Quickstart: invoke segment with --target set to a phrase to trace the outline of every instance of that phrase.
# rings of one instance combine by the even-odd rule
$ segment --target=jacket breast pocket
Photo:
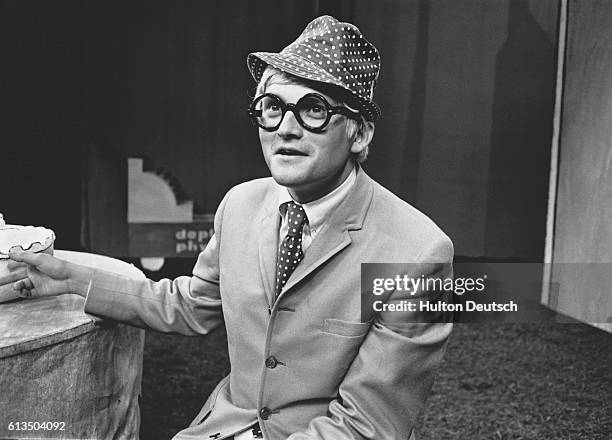
[[[346,337],[362,337],[367,333],[371,325],[371,322],[366,322],[364,323],[360,322],[348,321],[332,318],[323,320],[322,329],[323,332]]]

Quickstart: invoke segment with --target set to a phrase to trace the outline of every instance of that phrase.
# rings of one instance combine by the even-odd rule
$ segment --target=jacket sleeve
[[[418,312],[380,312],[369,331],[339,388],[338,397],[330,403],[327,415],[313,419],[305,431],[292,434],[288,440],[342,439],[408,439],[423,409],[433,383],[436,370],[442,359],[453,326],[447,314],[429,314],[424,316]],[[407,274],[411,277],[452,278],[452,262],[453,254],[452,243],[446,238],[422,252],[417,264],[408,265]],[[431,292],[422,289],[415,296],[396,290],[390,296],[387,302],[438,300],[442,299],[440,295],[449,297],[451,293]]]
[[[149,280],[136,280],[96,269],[90,283],[85,304],[85,312],[123,322],[135,326],[168,333],[178,333],[188,335],[206,334],[222,323],[221,299],[219,289],[219,243],[221,236],[223,211],[229,196],[229,192],[218,207],[214,222],[214,233],[205,249],[199,255],[191,276],[182,276],[173,280],[163,279],[157,282]]]

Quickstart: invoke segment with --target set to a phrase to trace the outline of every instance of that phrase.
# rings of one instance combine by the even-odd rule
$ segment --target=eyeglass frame
[[[344,106],[332,106],[325,97],[318,93],[311,92],[304,95],[294,104],[290,103],[286,103],[277,95],[270,93],[265,93],[255,98],[252,102],[247,110],[247,114],[253,123],[266,131],[271,132],[278,130],[283,121],[287,111],[291,111],[300,125],[307,130],[316,133],[322,133],[328,125],[333,115],[339,114],[354,120],[359,121],[361,116],[360,112],[352,110]],[[303,121],[297,110],[299,103],[304,99],[310,97],[315,97],[321,100],[326,108],[326,118],[323,124],[319,127],[314,127],[310,126]],[[278,123],[275,127],[265,127],[260,124],[258,119],[261,115],[262,110],[253,107],[265,97],[271,97],[276,100],[281,104],[281,109],[282,113]]]

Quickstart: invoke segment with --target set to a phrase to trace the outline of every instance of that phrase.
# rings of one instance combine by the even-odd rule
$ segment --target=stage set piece
[[[138,439],[140,420],[138,402],[141,384],[144,331],[87,315],[83,311],[84,298],[70,294],[47,298],[21,299],[11,292],[11,280],[23,274],[8,267],[8,258],[1,258],[0,264],[0,438],[101,438]],[[119,260],[98,255],[71,251],[53,250],[53,232],[47,229],[29,227],[44,239],[33,248],[25,244],[21,248],[50,253],[59,258],[136,278],[144,278],[142,272],[133,266]],[[2,224],[0,235],[7,234],[6,228],[22,229],[21,234],[30,237],[20,226]],[[3,245],[8,243],[8,237],[0,236]],[[1,256],[6,257],[3,247]]]

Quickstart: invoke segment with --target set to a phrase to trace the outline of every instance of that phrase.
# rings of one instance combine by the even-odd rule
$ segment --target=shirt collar
[[[325,220],[329,215],[340,203],[346,196],[355,182],[356,178],[356,169],[353,167],[349,175],[342,184],[326,195],[318,199],[301,205],[305,211],[311,231],[315,232],[324,224]],[[280,214],[284,219],[286,207],[282,204],[293,200],[287,188],[278,184],[278,205]]]

